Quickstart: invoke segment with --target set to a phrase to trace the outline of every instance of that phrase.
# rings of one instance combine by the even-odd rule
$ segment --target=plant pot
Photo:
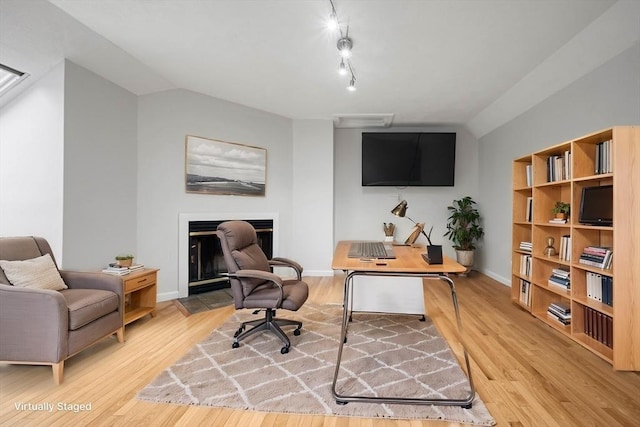
[[[470,272],[472,267],[474,263],[474,250],[456,250],[456,254],[457,262],[467,268],[464,273],[458,274],[461,276],[466,276]]]
[[[122,267],[130,267],[132,264],[133,259],[125,259],[121,260],[116,260],[118,265],[119,265]]]
[[[566,214],[564,213],[556,213],[555,216],[556,219],[560,219],[562,220],[566,219]]]

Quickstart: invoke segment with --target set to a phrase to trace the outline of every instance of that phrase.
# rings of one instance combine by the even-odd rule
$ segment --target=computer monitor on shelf
[[[583,224],[607,226],[612,226],[613,222],[613,185],[604,185],[602,186],[586,187],[582,189],[582,194],[579,215],[579,222]]]

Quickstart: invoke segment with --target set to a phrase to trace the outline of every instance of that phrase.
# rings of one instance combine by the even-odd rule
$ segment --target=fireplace
[[[227,271],[219,241],[216,234],[217,225],[228,220],[204,220],[188,222],[189,244],[188,269],[188,295],[231,287],[229,281],[224,275]],[[270,219],[244,219],[256,229],[258,243],[269,260],[273,257],[274,229],[274,221]]]

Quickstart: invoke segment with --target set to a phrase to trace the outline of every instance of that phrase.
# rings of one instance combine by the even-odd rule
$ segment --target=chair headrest
[[[219,235],[221,233],[223,234],[228,246],[231,251],[238,250],[257,243],[257,237],[256,232],[252,225],[245,221],[227,221],[218,225],[217,230]]]

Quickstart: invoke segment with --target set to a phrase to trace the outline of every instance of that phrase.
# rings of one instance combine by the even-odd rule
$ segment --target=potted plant
[[[450,215],[447,221],[447,232],[443,235],[453,242],[456,253],[457,262],[468,268],[465,274],[470,271],[474,261],[475,242],[481,238],[484,234],[483,228],[479,225],[480,215],[475,206],[476,202],[469,196],[466,196],[459,200],[454,200],[452,206],[448,206],[448,210]]]
[[[552,210],[552,214],[554,214],[557,219],[565,219],[569,216],[570,212],[570,204],[558,200]]]
[[[132,264],[134,257],[132,254],[125,254],[123,255],[118,255],[114,258],[119,266],[123,267],[130,267]]]

